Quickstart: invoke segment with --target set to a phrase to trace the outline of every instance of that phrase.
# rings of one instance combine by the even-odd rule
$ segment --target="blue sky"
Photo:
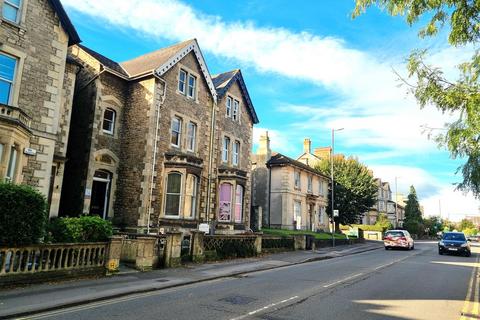
[[[117,61],[124,61],[168,45],[191,38],[197,38],[212,74],[241,68],[261,122],[254,130],[256,139],[265,129],[270,131],[273,148],[292,157],[300,156],[304,137],[312,138],[313,147],[330,145],[330,128],[345,127],[336,137],[336,151],[354,156],[374,170],[375,175],[393,184],[395,175],[399,177],[399,192],[406,193],[409,185],[414,184],[428,215],[438,214],[438,204],[440,199],[443,215],[457,220],[464,214],[478,214],[479,202],[469,195],[465,196],[453,190],[452,184],[461,178],[453,174],[462,161],[453,160],[422,132],[421,125],[437,127],[452,119],[451,115],[442,115],[431,106],[421,111],[412,97],[407,95],[405,87],[400,87],[393,70],[405,75],[404,61],[412,48],[429,48],[433,54],[430,62],[444,67],[448,76],[455,77],[454,66],[470,56],[471,51],[464,48],[449,48],[443,35],[435,39],[421,40],[417,38],[417,27],[409,28],[400,17],[391,17],[375,8],[352,21],[353,0],[292,1],[282,0],[269,1],[251,0],[234,2],[213,0],[194,1],[140,0],[81,1],[63,0],[64,4],[85,45]]]

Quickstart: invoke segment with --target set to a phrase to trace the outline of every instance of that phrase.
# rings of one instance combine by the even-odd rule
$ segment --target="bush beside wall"
[[[49,241],[57,243],[101,242],[107,241],[113,235],[113,230],[111,222],[103,219],[97,216],[82,216],[78,218],[57,218],[51,220],[48,226]]]
[[[26,185],[17,185],[9,183],[0,183],[0,245],[7,245],[16,246],[34,244],[39,242],[45,236],[45,229],[48,217],[46,200],[44,196],[36,190]]]

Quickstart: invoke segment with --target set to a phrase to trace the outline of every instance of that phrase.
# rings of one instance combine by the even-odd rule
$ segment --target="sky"
[[[455,191],[455,183],[461,181],[461,175],[455,173],[463,159],[451,159],[448,152],[439,148],[423,127],[440,128],[456,117],[450,114],[443,114],[430,105],[422,110],[398,79],[398,75],[406,77],[405,61],[411,50],[418,48],[430,50],[430,64],[442,67],[447,77],[455,79],[457,65],[471,56],[472,48],[453,48],[448,45],[445,31],[433,39],[418,39],[417,34],[419,25],[407,26],[401,17],[392,17],[374,7],[356,19],[351,19],[354,0],[308,0],[304,1],[278,0],[267,1],[261,0],[228,1],[208,0],[196,1],[162,0],[62,0],[64,5],[84,44],[115,61],[121,62],[175,43],[193,38],[197,39],[212,75],[238,68],[241,69],[260,122],[254,129],[254,142],[258,141],[260,134],[268,129],[273,150],[294,158],[302,155],[304,138],[311,138],[313,147],[331,145],[331,128],[345,128],[335,135],[335,152],[355,157],[374,171],[375,176],[390,183],[395,194],[395,176],[397,181],[397,192],[407,195],[410,185],[414,185],[426,215],[437,215],[459,221],[464,215],[479,215],[480,202],[471,195]],[[442,133],[439,128],[430,133]]]

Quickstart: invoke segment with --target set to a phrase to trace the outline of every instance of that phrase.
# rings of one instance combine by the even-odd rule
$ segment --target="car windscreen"
[[[443,236],[443,240],[460,241],[466,241],[464,234],[458,233],[448,233]]]
[[[403,232],[399,231],[389,231],[385,233],[385,236],[388,237],[404,237],[404,236]]]

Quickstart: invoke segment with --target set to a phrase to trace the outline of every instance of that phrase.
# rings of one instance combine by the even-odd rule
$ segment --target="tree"
[[[393,225],[385,214],[380,214],[375,224],[377,226],[381,227],[383,230],[384,231],[391,229],[393,229]]]
[[[434,216],[423,220],[423,224],[426,231],[429,236],[434,237],[440,232],[443,232],[445,227],[444,222],[440,217]]]
[[[462,219],[460,223],[458,225],[458,230],[462,231],[462,232],[467,229],[475,229],[475,226],[473,222],[467,219]]]
[[[439,146],[444,147],[448,150],[453,158],[466,158],[466,162],[458,168],[457,172],[461,171],[463,175],[463,181],[457,184],[457,188],[464,191],[472,191],[475,197],[480,198],[480,88],[479,84],[480,66],[480,52],[476,50],[470,61],[462,61],[459,65],[460,74],[456,82],[447,79],[441,69],[427,64],[425,61],[427,50],[415,50],[409,57],[407,67],[410,78],[417,78],[417,83],[413,85],[402,79],[408,86],[410,92],[414,94],[421,107],[431,104],[444,113],[453,113],[458,114],[458,120],[445,125],[446,133],[435,135],[435,139]],[[419,30],[419,37],[435,36],[447,24],[449,33],[448,40],[451,45],[457,47],[469,45],[476,46],[480,39],[480,6],[478,1],[454,0],[356,0],[356,5],[352,17],[360,16],[369,6],[376,5],[390,14],[405,16],[406,22],[411,26],[426,15],[428,22]]]
[[[405,215],[404,226],[409,232],[413,234],[422,235],[424,231],[423,226],[422,215],[418,201],[416,191],[413,185],[410,188],[410,192],[408,196],[408,200],[405,209]]]
[[[339,217],[335,218],[336,224],[346,224],[358,223],[366,212],[374,205],[376,201],[377,187],[374,182],[373,177],[366,166],[360,163],[357,159],[352,157],[346,158],[342,156],[336,156],[334,159],[334,179],[335,183],[334,192],[334,208],[339,210]],[[322,160],[314,169],[325,175],[330,175],[330,160]],[[331,191],[329,194],[329,201],[327,211],[330,217],[332,217],[331,198]]]

